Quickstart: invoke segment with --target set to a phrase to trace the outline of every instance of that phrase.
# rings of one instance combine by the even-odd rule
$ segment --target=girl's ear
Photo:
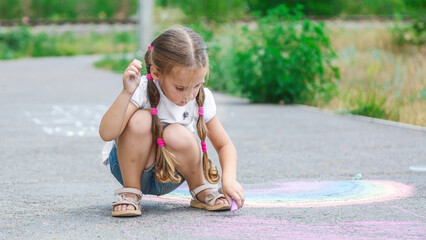
[[[156,67],[152,66],[150,68],[150,72],[154,80],[158,81],[160,78],[160,73]]]

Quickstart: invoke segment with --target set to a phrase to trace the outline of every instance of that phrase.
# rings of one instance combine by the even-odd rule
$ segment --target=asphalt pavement
[[[114,199],[113,191],[120,186],[110,173],[109,168],[102,165],[100,154],[104,144],[98,135],[99,120],[121,90],[121,75],[94,68],[93,64],[100,56],[74,56],[0,61],[0,163],[4,167],[0,177],[0,239],[240,239],[426,239],[426,128],[401,125],[390,122],[340,115],[305,106],[258,104],[249,104],[247,100],[227,96],[214,92],[217,105],[217,115],[238,150],[238,181],[244,186],[246,194],[246,207],[236,212],[207,212],[189,207],[189,194],[185,186],[163,197],[144,196],[142,202],[142,216],[133,218],[111,218],[111,203]],[[209,155],[217,166],[218,158],[210,145]]]

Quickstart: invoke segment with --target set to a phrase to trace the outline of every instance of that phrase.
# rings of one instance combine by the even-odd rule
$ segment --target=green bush
[[[55,48],[55,42],[51,40],[47,34],[45,33],[39,33],[39,34],[33,37],[33,40],[29,51],[31,56],[38,57],[52,55],[52,51],[48,51]]]
[[[6,32],[0,32],[0,59],[10,59],[24,57],[60,56],[70,56],[80,54],[118,53],[125,52],[135,52],[137,43],[137,36],[135,31],[101,34],[94,33],[83,35],[79,35],[72,32],[68,32],[50,35],[43,32],[36,34],[31,34],[30,27],[18,27]]]
[[[134,56],[130,57],[123,54],[121,56],[117,57],[112,56],[108,55],[106,56],[102,59],[94,63],[94,66],[100,68],[111,70],[117,73],[118,73],[122,74],[131,62],[134,59],[138,57]],[[146,74],[146,68],[142,67],[141,72],[142,76]],[[143,59],[138,59],[141,60],[143,63]]]
[[[368,0],[350,1],[340,0],[342,7],[342,13],[349,15],[392,15],[396,11],[402,11],[406,8],[405,4],[403,0]]]
[[[19,51],[25,48],[28,44],[31,38],[31,34],[27,27],[20,27],[15,30],[4,33],[0,33],[0,43],[2,44],[11,50],[15,51]]]
[[[324,25],[312,22],[304,17],[299,6],[291,11],[284,5],[268,11],[267,15],[259,20],[257,30],[244,29],[244,36],[234,41],[235,54],[233,59],[236,73],[237,83],[242,92],[253,102],[268,102],[277,103],[283,101],[287,103],[310,103],[314,101],[320,103],[329,101],[335,93],[337,80],[339,76],[338,69],[331,64],[331,60],[336,56],[330,45],[329,37],[324,31]]]
[[[18,16],[24,16],[23,5],[22,1],[16,1],[4,0],[0,0],[0,19],[13,19],[17,17]]]
[[[246,10],[246,0],[199,0],[195,1],[191,0],[162,0],[156,3],[165,6],[175,6],[180,8],[187,15],[186,23],[198,23],[202,20],[217,22],[225,22],[229,20],[233,20],[238,19],[242,17]]]
[[[19,0],[12,1],[4,0],[0,0],[0,19],[20,19],[25,16],[28,16],[32,19],[99,19],[123,17],[127,18],[136,13],[138,0],[95,0],[91,1],[71,0],[31,0],[33,1]]]
[[[216,42],[212,42],[208,48],[209,60],[210,67],[209,80],[206,85],[215,90],[233,94],[234,95],[240,95],[240,89],[236,85],[236,77],[234,59],[234,52],[228,49],[224,49]]]
[[[407,14],[420,13],[424,12],[426,5],[424,0],[359,0],[355,1],[341,0],[329,0],[325,1],[309,0],[246,0],[250,11],[257,11],[264,15],[266,14],[267,10],[275,7],[281,4],[285,4],[290,7],[294,7],[300,4],[304,6],[303,12],[308,15],[334,16],[345,15],[392,15],[395,11],[400,12],[404,11]]]
[[[35,57],[50,56],[66,56],[75,55],[77,52],[76,48],[71,45],[65,43],[72,42],[78,41],[77,40],[73,33],[68,32],[57,36],[49,36],[47,33],[31,34],[28,27],[23,26],[5,33],[0,33],[0,59],[8,59],[29,56]]]
[[[400,46],[409,45],[422,45],[426,43],[426,15],[420,15],[416,16],[409,22],[404,22],[399,14],[396,14],[394,18],[394,25],[392,29],[391,28],[392,39],[394,43]]]
[[[14,30],[6,32],[0,32],[0,59],[8,59],[26,55],[26,50],[30,44],[31,40],[31,33],[27,27],[21,27]]]
[[[127,32],[117,32],[114,36],[113,42],[116,44],[129,44],[133,42],[138,42],[137,35],[132,35]]]
[[[262,16],[266,15],[268,10],[276,7],[282,4],[286,4],[289,8],[293,8],[300,4],[304,6],[302,11],[306,14],[313,15],[327,15],[332,16],[340,14],[344,5],[345,0],[329,0],[325,2],[324,1],[308,0],[274,0],[247,0],[248,6],[250,11],[259,12]]]
[[[0,41],[0,59],[9,59],[13,57],[13,51],[4,43]]]
[[[359,98],[358,97],[354,103],[355,107],[356,105],[355,109],[350,110],[349,113],[357,115],[361,115],[376,118],[384,119],[388,119],[389,113],[386,112],[385,107],[386,98],[382,97],[376,96],[376,94],[366,94]]]

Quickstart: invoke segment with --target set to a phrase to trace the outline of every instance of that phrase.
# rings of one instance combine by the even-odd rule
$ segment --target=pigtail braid
[[[203,149],[203,153],[202,159],[203,163],[203,172],[204,176],[209,183],[214,184],[218,183],[220,179],[220,176],[216,167],[217,166],[213,166],[212,161],[208,158],[207,151],[204,151],[206,149]],[[202,144],[204,143],[205,145],[205,141],[207,133],[207,129],[203,119],[203,115],[200,114],[200,115],[197,122],[197,132],[201,140]],[[205,98],[205,95],[203,86],[201,86],[198,94],[196,98],[197,103],[199,107],[203,107]]]
[[[157,114],[152,114],[152,126],[153,142],[157,145],[156,150],[156,157],[158,153],[160,158],[156,161],[156,165],[154,171],[156,174],[156,180],[165,183],[171,181],[174,183],[179,183],[182,179],[181,175],[176,174],[176,169],[175,167],[177,164],[175,156],[164,147],[158,147],[157,143],[157,139],[162,139],[163,130],[162,127],[161,122]],[[152,79],[148,79],[147,92],[148,99],[152,108],[157,108],[160,99],[160,95],[158,90],[155,84]],[[147,51],[144,58],[146,65],[147,74],[150,74],[150,68],[152,64],[151,57],[153,49]]]

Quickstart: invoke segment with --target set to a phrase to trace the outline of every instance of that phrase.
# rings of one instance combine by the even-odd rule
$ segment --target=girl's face
[[[184,67],[174,67],[170,73],[166,75],[159,74],[159,72],[152,66],[151,71],[152,75],[155,80],[159,81],[161,89],[166,96],[170,100],[174,103],[179,106],[183,106],[196,97],[198,93],[200,88],[204,82],[205,77],[207,73],[207,68],[194,70],[190,68]]]

